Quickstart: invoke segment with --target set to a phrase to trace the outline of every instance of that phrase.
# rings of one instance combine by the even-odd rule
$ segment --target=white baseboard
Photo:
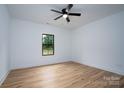
[[[85,65],[99,69],[110,72],[120,75],[124,76],[124,73],[122,73],[116,70],[107,68],[102,66],[90,65],[91,64],[82,63],[78,61],[74,61],[74,62]]]
[[[3,82],[4,82],[8,75],[10,71],[8,71],[3,77],[1,81],[0,79],[0,86],[1,86]]]

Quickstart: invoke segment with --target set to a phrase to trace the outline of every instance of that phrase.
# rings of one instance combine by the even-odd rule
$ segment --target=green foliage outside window
[[[48,34],[42,34],[42,55],[45,56],[50,55],[54,55],[54,35]]]

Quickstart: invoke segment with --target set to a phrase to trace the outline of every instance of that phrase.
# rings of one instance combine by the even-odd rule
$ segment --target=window
[[[42,34],[42,54],[43,56],[54,55],[54,35],[50,34]]]

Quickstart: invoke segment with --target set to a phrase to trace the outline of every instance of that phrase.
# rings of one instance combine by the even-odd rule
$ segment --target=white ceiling
[[[98,4],[74,4],[74,5],[70,12],[78,12],[83,14],[79,17],[70,16],[70,18],[71,22],[69,23],[66,22],[64,18],[61,18],[57,20],[52,20],[55,18],[60,15],[60,14],[50,11],[50,9],[52,9],[61,10],[61,9],[66,7],[68,5],[62,4],[36,4],[38,5],[32,4],[33,5],[24,4],[22,5],[16,4],[14,5],[7,5],[10,15],[14,18],[16,18],[31,21],[36,23],[49,24],[57,26],[64,28],[71,29],[69,30],[75,29],[86,24],[90,23],[90,22],[98,20],[110,15],[123,11],[124,11],[124,5],[116,5],[118,4],[113,5],[108,4],[104,5]]]

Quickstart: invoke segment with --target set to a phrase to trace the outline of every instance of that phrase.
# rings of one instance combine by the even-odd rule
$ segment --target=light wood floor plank
[[[84,65],[78,63],[72,62],[64,62],[66,63],[62,63],[50,65],[42,66],[28,68],[13,70],[11,71],[8,76],[4,82],[1,87],[8,88],[6,87],[13,88],[46,88],[44,87],[48,88],[52,87],[53,88],[77,88],[90,87],[88,88],[95,87],[124,87],[124,76],[113,73],[106,71],[98,69]]]

